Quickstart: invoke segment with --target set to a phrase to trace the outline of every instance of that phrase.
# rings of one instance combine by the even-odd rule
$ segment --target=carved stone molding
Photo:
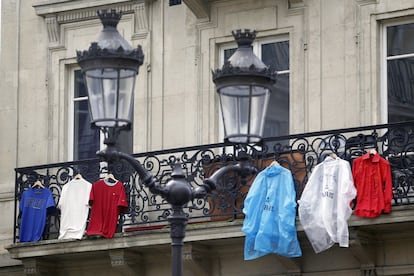
[[[36,2],[33,6],[35,9],[37,15],[44,17],[47,28],[49,41],[50,46],[55,46],[61,42],[61,35],[60,33],[61,25],[69,23],[97,19],[96,11],[100,9],[116,9],[117,11],[121,11],[125,14],[134,14],[134,37],[138,36],[138,38],[145,37],[148,32],[148,6],[153,0],[130,1],[122,0],[113,1],[101,0],[98,2],[94,0],[84,1],[77,1],[56,0],[50,1]]]
[[[194,14],[198,19],[207,18],[211,17],[210,16],[210,5],[208,0],[183,0],[183,1],[186,5]]]
[[[210,261],[208,248],[198,245],[197,246],[188,243],[184,245],[183,252],[183,257],[184,267],[188,268],[194,275],[205,276],[210,275],[211,261]]]
[[[32,6],[33,6],[37,15],[41,16],[45,16],[48,14],[56,14],[64,12],[85,10],[88,9],[101,7],[106,6],[110,6],[128,4],[145,1],[143,0],[139,1],[125,0],[84,0],[80,1],[66,0],[35,0]]]
[[[304,1],[302,0],[288,0],[288,8],[291,9],[301,8],[304,7]]]
[[[138,253],[123,249],[118,249],[114,250],[110,250],[109,253],[112,268],[117,271],[122,275],[129,276],[143,275],[145,270],[144,263],[142,260],[142,256]]]
[[[60,28],[55,15],[47,15],[45,18],[46,27],[47,27],[49,43],[52,44],[58,44],[60,40]]]
[[[39,259],[37,258],[31,258],[27,259],[23,259],[22,261],[24,269],[24,275],[37,276],[42,276],[55,275],[54,271],[55,271],[53,264],[50,263]]]
[[[288,13],[291,15],[301,14],[303,12],[305,5],[303,0],[288,0]]]
[[[372,234],[359,230],[350,229],[350,245],[349,247],[351,251],[355,258],[359,261],[361,269],[361,274],[365,276],[375,276],[375,255],[373,246],[375,238]]]
[[[148,18],[148,2],[144,2],[134,5],[133,7],[135,15],[135,21],[134,38],[141,39],[145,38],[147,35],[149,31],[148,26],[149,25]]]
[[[275,256],[280,263],[287,269],[287,274],[285,275],[294,276],[300,276],[301,274],[301,268],[300,264],[297,259],[289,258],[275,254]]]
[[[377,275],[376,271],[375,266],[369,266],[367,267],[361,267],[361,276],[377,276]]]
[[[364,5],[368,5],[375,4],[379,1],[377,0],[356,0],[357,3],[362,6]]]
[[[88,20],[98,18],[96,12],[100,9],[116,9],[117,11],[121,11],[125,14],[132,13],[134,12],[133,5],[130,3],[126,3],[124,4],[113,5],[107,6],[96,6],[88,9],[80,10],[70,11],[59,13],[57,15],[57,20],[60,24],[64,24],[67,23]]]

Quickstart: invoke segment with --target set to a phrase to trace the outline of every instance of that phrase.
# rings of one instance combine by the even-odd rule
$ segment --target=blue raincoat
[[[274,253],[286,257],[298,257],[302,255],[301,249],[297,238],[297,234],[295,222],[296,214],[296,195],[292,175],[290,171],[278,165],[272,165],[260,172],[256,177],[249,191],[244,203],[243,211],[245,215],[242,230],[246,236],[245,240],[244,257],[245,260],[250,260],[258,258],[270,253]]]

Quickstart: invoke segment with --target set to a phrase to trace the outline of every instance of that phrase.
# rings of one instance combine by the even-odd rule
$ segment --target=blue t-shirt
[[[22,215],[21,219],[20,228],[19,238],[20,242],[24,242],[37,241],[41,239],[44,229],[46,222],[47,208],[51,207],[55,207],[55,203],[51,191],[47,188],[30,188],[24,192],[23,192],[19,207]]]

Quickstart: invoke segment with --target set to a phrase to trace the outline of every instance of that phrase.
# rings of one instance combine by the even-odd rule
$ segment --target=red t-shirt
[[[113,238],[116,229],[119,213],[128,207],[125,190],[123,183],[119,181],[113,184],[105,182],[105,180],[99,180],[93,184],[91,189],[89,203],[92,207],[89,224],[86,233],[88,236],[97,235],[107,238]]]
[[[355,216],[373,218],[378,216],[382,213],[391,213],[392,187],[392,181],[390,165],[388,161],[383,158],[377,153],[374,155],[367,153],[362,156],[354,160],[353,163],[352,172],[355,186],[357,190],[357,200],[354,212]]]

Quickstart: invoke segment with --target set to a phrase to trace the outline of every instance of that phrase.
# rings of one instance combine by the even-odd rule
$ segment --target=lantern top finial
[[[250,31],[250,29],[245,29],[243,30],[239,29],[235,31],[232,31],[232,34],[239,47],[250,47],[255,39],[256,37],[256,31]]]
[[[105,10],[97,11],[97,13],[104,27],[104,28],[109,27],[111,27],[116,28],[122,16],[122,11],[118,12],[114,9],[109,10],[111,11]]]
[[[238,45],[237,49],[234,53],[224,64],[221,69],[216,69],[213,73],[213,82],[217,84],[221,82],[221,80],[231,77],[245,76],[256,77],[263,79],[258,83],[267,83],[271,86],[275,83],[276,73],[267,66],[254,54],[251,46],[256,37],[257,31],[248,29],[243,30],[239,29],[231,32]]]
[[[83,71],[92,70],[100,68],[117,68],[130,69],[135,71],[138,73],[139,66],[143,65],[144,55],[140,45],[134,48],[125,40],[117,30],[117,26],[122,16],[122,11],[118,12],[113,9],[111,10],[102,10],[97,12],[103,26],[103,30],[100,32],[96,42],[92,42],[88,50],[81,51],[77,51],[77,60]]]

